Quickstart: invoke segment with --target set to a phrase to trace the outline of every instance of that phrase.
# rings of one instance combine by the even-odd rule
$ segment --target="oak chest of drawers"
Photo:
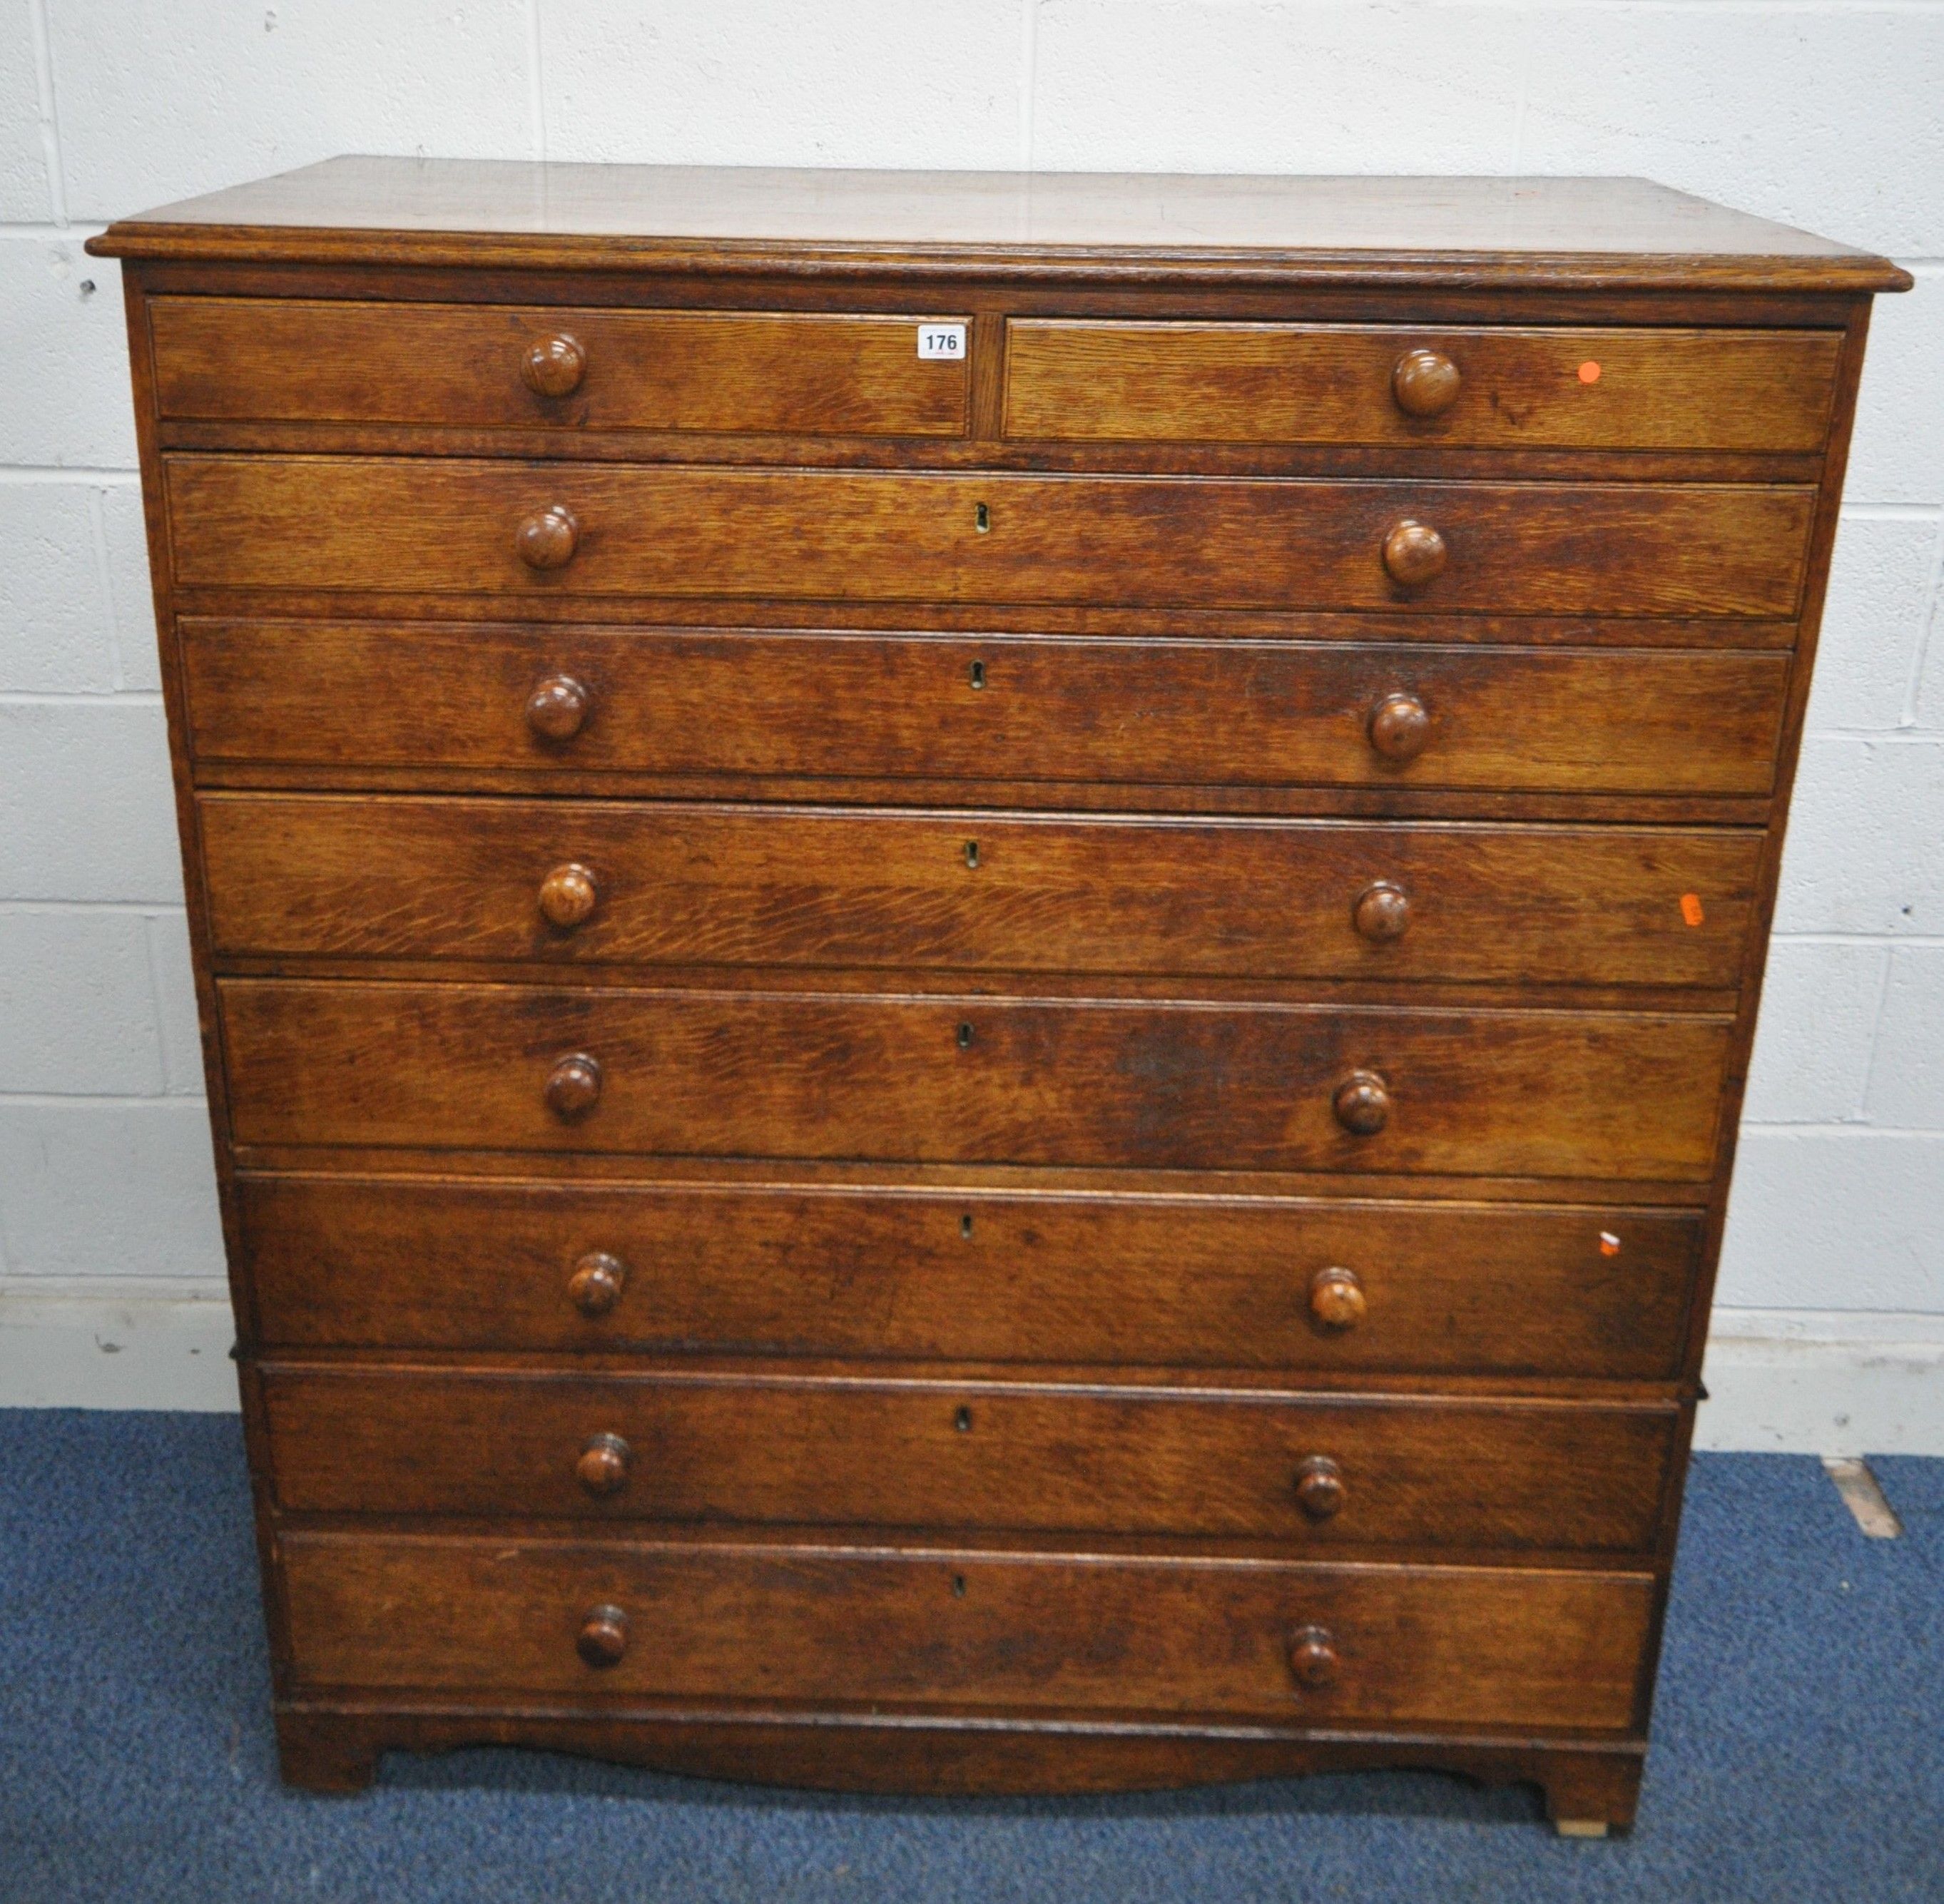
[[[118,224],[90,248],[122,257],[164,670],[286,1775],[351,1788],[386,1749],[523,1742],[748,1779],[927,1790],[1084,1789],[1392,1764],[1536,1781],[1576,1829],[1632,1817],[1738,1106],[1871,294],[1908,281],[1883,261],[1635,182],[1096,179],[661,171],[346,160]]]

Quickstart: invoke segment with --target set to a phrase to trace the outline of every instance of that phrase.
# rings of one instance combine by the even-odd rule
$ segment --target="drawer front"
[[[1647,1550],[1651,1548],[1677,1421],[1675,1408],[1188,1392],[852,1378],[508,1374],[270,1367],[261,1376],[278,1499],[288,1511],[1248,1537],[1325,1547],[1424,1543],[1458,1548]]]
[[[171,545],[180,586],[367,592],[454,592],[1284,609],[1413,607],[1426,614],[1499,611],[1561,614],[1792,617],[1798,611],[1816,491],[1807,488],[1678,484],[1478,484],[755,470],[374,459],[174,456],[165,459]],[[1447,553],[1444,571],[1420,587],[1401,587],[1386,569],[1386,543],[1410,521],[1435,529]]]
[[[479,960],[1458,980],[1730,986],[1737,983],[1762,842],[1754,832],[1667,829],[915,815],[616,803],[241,795],[203,795],[200,820],[217,953]]]
[[[233,621],[181,620],[190,750],[199,762],[251,761],[362,766],[1149,784],[1383,786],[1618,793],[1764,795],[1770,791],[1789,658],[1784,654],[1114,640]],[[1372,737],[1377,712],[1395,697],[1415,701],[1426,716],[1416,753],[1385,754]],[[562,706],[528,712],[543,684]]]
[[[1392,1721],[1626,1729],[1635,1724],[1654,1588],[1650,1575],[1580,1570],[1355,1567],[1278,1561],[1059,1556],[970,1551],[518,1540],[287,1531],[278,1540],[294,1680],[304,1685],[689,1699],[1001,1705],[1022,1709],[1247,1713],[1291,1724]],[[596,1668],[578,1650],[590,1612],[601,1606],[618,1609],[619,1659]],[[1309,1626],[1324,1629],[1306,1663],[1334,1668],[1321,1686],[1297,1678],[1290,1655]]]
[[[444,1183],[244,1173],[236,1184],[241,1233],[263,1339],[274,1348],[382,1347],[457,1350],[765,1352],[810,1357],[1673,1379],[1679,1373],[1703,1223],[1699,1213],[1455,1204],[734,1185]]]
[[[1461,328],[1014,319],[1008,322],[1004,429],[1008,437],[1049,440],[1395,444],[1427,442],[1482,448],[1814,453],[1821,448],[1829,425],[1841,339],[1839,331],[1623,328]]]
[[[1428,1011],[774,992],[657,992],[229,979],[218,984],[233,1136],[238,1144],[360,1145],[1169,1168],[1413,1171],[1699,1181],[1710,1171],[1730,1026],[1721,1018],[1598,1013]]]
[[[927,436],[963,435],[969,419],[969,361],[918,358],[918,318],[904,315],[651,311],[163,297],[149,303],[157,406],[163,418],[409,425],[444,429],[519,426],[562,429]]]

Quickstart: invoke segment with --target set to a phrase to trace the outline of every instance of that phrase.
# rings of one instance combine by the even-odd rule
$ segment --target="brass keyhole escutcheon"
[[[975,505],[975,528],[977,532],[981,534],[989,533],[991,527],[989,509],[987,504],[981,501]]]
[[[969,1049],[974,1040],[974,1028],[969,1022],[962,1022],[958,1026],[956,1035],[958,1047],[961,1050]]]
[[[977,869],[980,863],[980,849],[978,842],[975,840],[965,841],[963,850],[964,862],[969,869]]]
[[[974,691],[983,690],[986,685],[986,668],[983,660],[974,660],[970,666],[970,685]]]

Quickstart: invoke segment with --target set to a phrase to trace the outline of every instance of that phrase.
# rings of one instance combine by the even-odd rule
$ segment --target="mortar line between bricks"
[[[526,0],[528,75],[534,158],[545,162],[548,155],[548,134],[546,109],[543,60],[543,30],[542,15],[543,0]]]
[[[181,902],[109,900],[35,899],[9,896],[0,898],[0,915],[19,913],[51,914],[111,912],[147,918],[180,918],[186,910]]]
[[[1019,128],[1019,158],[1022,170],[1032,170],[1035,136],[1035,109],[1037,81],[1037,35],[1038,0],[1020,0],[1021,8],[1018,82]]]
[[[51,29],[46,0],[29,0],[29,11],[37,89],[38,128],[46,170],[50,211],[53,223],[64,237],[69,235],[54,85]]]
[[[1868,1108],[1881,1060],[1885,1016],[1896,965],[1896,950],[1892,947],[1881,961],[1876,983],[1876,995],[1872,1008],[1865,1068],[1849,1121],[1868,1123]],[[145,937],[152,937],[145,928]]]
[[[1900,724],[1912,729],[1921,728],[1921,703],[1931,644],[1935,638],[1940,619],[1939,594],[1944,592],[1944,519],[1941,519],[1933,542],[1926,586],[1926,611],[1924,624],[1921,629],[1907,680]]]
[[[26,1092],[0,1091],[0,1109],[14,1108],[51,1109],[84,1106],[91,1108],[128,1109],[161,1106],[195,1109],[207,1112],[207,1099],[201,1094],[162,1092],[153,1094]]]
[[[125,665],[107,539],[103,489],[97,484],[88,488],[86,500],[99,586],[107,620],[112,664],[112,689],[118,696],[128,690],[128,675]]]
[[[78,243],[107,229],[97,221],[71,222],[63,224],[33,221],[0,221],[0,239],[12,238]]]
[[[168,1026],[169,1015],[153,923],[148,917],[142,917],[140,928],[161,1075],[165,1090],[174,1096],[180,1089]]]
[[[1819,1139],[1829,1137],[1921,1139],[1944,1144],[1944,1129],[1936,1127],[1879,1125],[1860,1123],[1786,1123],[1746,1121],[1740,1126],[1743,1135],[1755,1133]]]
[[[1944,935],[1859,932],[1776,931],[1771,935],[1771,943],[1869,946],[1888,949],[1899,947],[1934,948],[1944,946]]]
[[[140,483],[140,471],[131,468],[76,466],[71,466],[0,464],[0,484],[25,485],[38,483],[60,483],[91,486],[106,484],[133,486]]]
[[[161,706],[163,699],[158,691],[146,690],[87,694],[12,691],[0,693],[0,707],[43,706],[90,707]]]
[[[229,1288],[222,1273],[171,1277],[148,1276],[122,1272],[0,1272],[0,1305],[11,1299],[60,1302],[94,1301],[115,1303],[209,1303],[229,1307]]]
[[[1466,6],[1474,10],[1571,14],[1595,12],[1648,15],[1676,15],[1701,11],[1724,14],[1811,15],[1841,16],[1859,13],[1934,15],[1944,9],[1944,0],[1429,0],[1429,6]]]
[[[1517,98],[1513,115],[1511,171],[1515,177],[1521,175],[1530,107],[1535,34],[1530,12],[1527,11],[1521,20]]]

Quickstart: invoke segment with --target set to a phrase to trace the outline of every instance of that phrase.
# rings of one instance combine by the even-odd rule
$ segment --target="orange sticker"
[[[1583,383],[1589,385],[1597,382],[1601,375],[1601,368],[1598,362],[1589,360],[1580,364],[1577,374],[1579,379]]]
[[[1698,895],[1693,893],[1682,894],[1680,901],[1680,909],[1685,923],[1690,927],[1697,927],[1703,923],[1705,915],[1702,903]]]
[[[1611,1257],[1618,1255],[1621,1248],[1621,1241],[1617,1235],[1612,1232],[1601,1232],[1599,1236],[1599,1247],[1601,1253],[1605,1257]]]

